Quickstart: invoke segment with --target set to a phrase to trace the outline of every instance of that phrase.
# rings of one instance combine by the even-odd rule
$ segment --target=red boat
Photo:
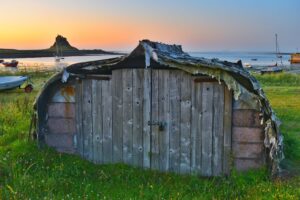
[[[12,62],[2,62],[1,64],[5,66],[6,67],[17,67],[18,65],[18,61],[14,60],[10,61]]]

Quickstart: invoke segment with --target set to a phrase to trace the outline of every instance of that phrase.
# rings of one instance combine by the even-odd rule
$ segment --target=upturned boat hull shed
[[[127,56],[111,59],[70,65],[64,71],[54,76],[48,81],[38,97],[35,104],[37,115],[37,134],[39,143],[54,147],[57,151],[77,154],[95,163],[124,163],[145,168],[188,174],[196,174],[204,176],[218,176],[224,174],[229,174],[232,168],[242,171],[267,165],[271,168],[274,173],[278,171],[279,162],[283,158],[282,149],[282,137],[279,130],[279,124],[263,92],[256,79],[243,68],[241,62],[233,63],[216,59],[195,58],[182,51],[181,46],[177,45],[169,45],[143,40],[132,53]]]

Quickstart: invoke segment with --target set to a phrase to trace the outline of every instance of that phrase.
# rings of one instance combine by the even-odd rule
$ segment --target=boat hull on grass
[[[10,61],[12,62],[4,62],[4,61],[0,63],[6,67],[11,67],[16,68],[17,67],[19,62],[15,60]]]
[[[28,78],[27,76],[1,76],[0,79],[0,91],[3,90],[13,89],[21,86]]]
[[[260,70],[260,74],[265,74],[276,73],[283,72],[283,68],[282,67],[278,67],[277,66],[273,67],[269,67],[266,69],[264,69]]]

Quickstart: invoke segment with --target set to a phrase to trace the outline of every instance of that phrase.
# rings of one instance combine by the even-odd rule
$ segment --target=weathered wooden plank
[[[82,105],[83,129],[83,133],[84,147],[83,145],[84,150],[83,154],[85,158],[92,161],[93,157],[93,145],[92,140],[93,142],[92,122],[92,95],[91,97],[92,91],[92,87],[91,80],[83,80],[82,84],[83,86],[83,98]]]
[[[123,161],[128,164],[132,164],[132,128],[133,124],[132,113],[132,90],[132,80],[133,82],[132,74],[133,70],[131,69],[123,69],[122,75],[123,87]]]
[[[103,145],[102,141],[103,137],[103,128],[102,111],[103,113],[102,106],[102,81],[94,80],[92,80],[92,114],[93,134],[93,161],[96,163],[102,163],[103,159],[103,154],[102,149]]]
[[[73,136],[68,134],[64,134],[60,133],[61,134],[46,134],[45,137],[45,141],[48,146],[53,147],[57,150],[59,150],[63,152],[69,153],[73,153],[74,152],[73,143]]]
[[[213,85],[214,84],[205,82],[203,83],[202,94],[202,115],[203,113],[202,120],[202,132],[201,130],[202,136],[202,175],[207,176],[211,176],[212,174],[212,146],[213,116]]]
[[[232,152],[234,156],[234,159],[240,159],[238,158],[249,159],[256,159],[260,160],[262,158],[264,150],[264,146],[263,143],[245,143],[233,142],[232,145]]]
[[[49,118],[47,121],[47,126],[49,130],[50,135],[51,133],[55,134],[64,133],[71,135],[73,135],[76,131],[76,129],[75,120],[71,118]]]
[[[158,104],[159,114],[158,121],[163,124],[162,125],[162,129],[159,130],[159,142],[160,170],[163,171],[168,171],[169,169],[169,125],[170,121],[169,106],[169,70],[160,70],[159,73],[159,77],[158,86],[159,90],[158,97]]]
[[[151,93],[151,69],[146,69],[144,70],[143,87],[143,105],[142,103],[143,109],[143,156],[143,164],[144,168],[149,168],[151,167],[150,163],[151,153],[151,142],[150,144],[151,138],[151,130],[149,125],[148,124],[149,120],[150,122],[150,109],[151,103],[150,105]]]
[[[76,83],[76,89],[75,95],[76,99],[75,102],[76,106],[75,110],[76,114],[76,138],[76,145],[75,143],[77,153],[82,156],[83,156],[83,143],[82,126],[83,128],[82,119],[82,95],[83,97],[82,90],[82,81],[80,80],[79,79]]]
[[[202,153],[201,126],[202,118],[201,109],[201,105],[202,97],[201,99],[202,91],[202,83],[193,81],[192,84],[192,105],[191,134],[191,150],[192,148],[191,157],[191,172],[194,174],[201,174],[201,160]]]
[[[123,105],[122,101],[123,97],[122,76],[122,69],[118,69],[120,70],[115,70],[112,72],[113,96],[113,148],[113,161],[114,163],[118,163],[123,161],[123,113]]]
[[[192,79],[191,92],[191,173],[193,174],[197,174],[197,165],[196,161],[197,155],[196,156],[197,144],[197,134],[199,131],[198,132],[197,119],[197,105],[196,107],[197,99],[197,90],[199,83],[196,83],[195,78]]]
[[[112,95],[111,80],[107,81],[102,81],[102,106],[103,114],[102,112],[103,126],[103,162],[106,163],[111,163],[112,161],[112,108]]]
[[[50,117],[71,118],[75,118],[75,103],[50,103],[48,107],[48,116]],[[75,96],[76,99],[79,97]]]
[[[212,78],[208,76],[199,76],[194,78],[194,82],[200,83],[201,82],[217,82],[219,81],[215,78]]]
[[[174,70],[170,71],[169,95],[170,107],[170,122],[169,127],[170,133],[169,137],[170,144],[169,165],[170,171],[176,172],[179,173],[180,171],[180,88],[181,90],[180,83],[181,75],[182,73],[178,70]]]
[[[263,143],[264,139],[264,130],[263,128],[259,128],[241,127],[237,127],[233,126],[232,131],[232,142],[252,143]]]
[[[236,170],[240,172],[241,171],[246,171],[250,169],[256,169],[261,168],[264,164],[264,162],[260,159],[255,159],[235,158],[233,162],[233,164]]]
[[[213,118],[214,116],[213,125],[213,153],[212,172],[214,176],[218,176],[222,174],[223,168],[222,170],[223,149],[224,139],[223,132],[224,108],[224,86],[223,84],[213,83],[214,87],[213,106],[214,107],[213,112]]]
[[[250,109],[233,109],[232,116],[232,126],[237,127],[250,127],[263,128],[263,126],[261,123],[261,116],[260,118],[261,113],[258,111]]]
[[[152,130],[151,137],[151,169],[155,169],[158,170],[159,168],[159,129],[158,125],[151,125],[151,132]],[[158,117],[159,112],[158,107],[158,96],[159,90],[160,88],[158,87],[159,75],[159,70],[154,70],[153,68],[152,73],[152,87],[151,91],[152,95],[152,106],[151,104],[152,111],[151,115],[152,113],[151,119],[152,117],[152,122],[158,122],[159,118]]]
[[[203,85],[201,82],[197,87],[197,104],[196,102],[197,108],[197,117],[198,115],[197,124],[198,125],[197,128],[198,131],[197,136],[197,141],[196,145],[197,145],[196,153],[197,157],[196,158],[197,174],[202,174],[202,139],[203,141],[202,134],[202,119],[203,115],[202,112],[202,95]]]
[[[145,69],[133,69],[133,122],[133,147],[132,151],[133,157],[133,165],[142,167],[143,165],[143,90],[144,86],[141,84],[144,83],[144,75],[143,70]]]
[[[224,87],[224,146],[223,165],[223,173],[228,175],[230,172],[230,168],[231,164],[230,159],[231,161],[231,145],[232,125],[232,92],[228,90],[227,86],[225,89]]]
[[[185,72],[182,76],[180,86],[181,84],[181,95],[180,116],[180,121],[181,119],[180,126],[181,135],[180,140],[180,173],[190,173],[191,167],[191,83],[192,81],[190,75],[186,73]]]

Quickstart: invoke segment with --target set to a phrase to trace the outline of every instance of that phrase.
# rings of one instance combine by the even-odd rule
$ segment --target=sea
[[[290,59],[290,55],[288,54],[284,54],[282,55],[282,59],[277,58],[276,54],[274,53],[251,52],[188,52],[191,56],[208,58],[211,59],[216,58],[220,60],[225,60],[231,62],[236,62],[240,60],[241,60],[244,65],[259,66],[268,66],[276,64],[276,62],[279,64],[288,65],[290,64],[289,59]]]
[[[215,58],[232,62],[236,62],[239,60],[241,60],[244,66],[262,66],[262,67],[274,65],[275,63],[282,64],[286,66],[291,65],[289,64],[290,54],[282,54],[282,60],[276,57],[276,54],[272,53],[250,52],[188,52],[191,56],[198,57],[202,57],[210,59]],[[119,55],[98,54],[94,55],[80,56],[76,56],[64,57],[60,62],[60,63],[55,62],[55,57],[26,58],[15,58],[15,60],[19,61],[19,69],[30,69],[34,70],[45,69],[50,69],[57,67],[59,63],[59,65],[65,67],[72,64],[82,62],[101,60],[106,59],[118,57]],[[10,70],[0,66],[0,70]],[[10,61],[12,59],[3,59],[6,61]]]

